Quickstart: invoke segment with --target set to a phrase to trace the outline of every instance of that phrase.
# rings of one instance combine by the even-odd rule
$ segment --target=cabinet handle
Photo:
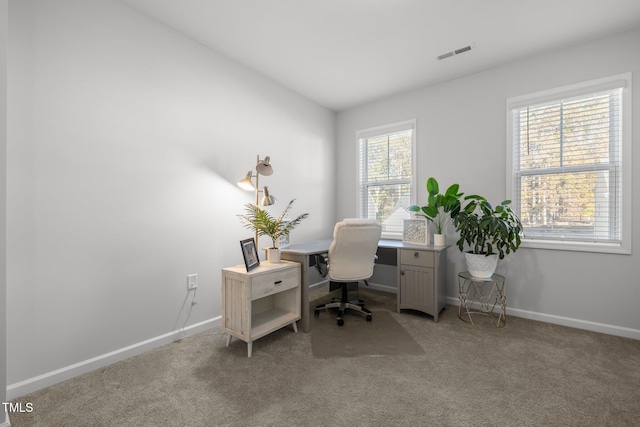
[[[417,258],[419,257],[419,252],[414,252],[414,257]]]
[[[279,281],[274,282],[274,285],[278,285],[282,283],[282,280],[277,280]]]
[[[406,275],[405,274],[405,273],[402,269],[400,272],[401,277],[402,276]]]

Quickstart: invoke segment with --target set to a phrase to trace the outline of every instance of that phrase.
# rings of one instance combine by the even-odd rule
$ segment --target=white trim
[[[547,102],[570,98],[583,95],[590,92],[594,93],[619,88],[628,89],[631,85],[631,79],[632,73],[629,72],[598,79],[574,84],[552,89],[545,90],[530,94],[513,97],[507,100],[507,110],[511,110],[529,105],[535,105]]]
[[[362,194],[361,183],[361,151],[360,140],[364,138],[371,138],[377,136],[410,130],[412,130],[412,169],[410,205],[416,204],[417,198],[417,161],[418,155],[417,132],[417,120],[416,118],[388,124],[364,129],[356,131],[355,147],[356,151],[356,174],[355,178],[356,190],[356,196],[355,200],[356,206],[356,217],[363,217],[361,196]],[[383,233],[381,237],[393,240],[402,240],[402,232],[396,234],[392,233]]]
[[[9,401],[72,378],[142,353],[177,340],[217,326],[221,320],[221,315],[190,326],[153,338],[68,366],[12,384],[7,386],[7,400]]]
[[[522,247],[542,249],[564,250],[620,254],[632,254],[632,222],[632,148],[633,144],[632,133],[632,123],[633,119],[632,110],[632,72],[625,73],[530,94],[509,98],[506,103],[506,199],[514,199],[513,182],[513,110],[528,104],[532,104],[565,98],[592,92],[610,89],[616,87],[622,87],[623,92],[622,97],[621,161],[622,165],[622,175],[621,179],[622,189],[621,225],[622,229],[621,243],[614,245],[599,242],[591,243],[582,241],[572,242],[568,241],[527,238],[523,239]],[[513,202],[519,203],[518,199]]]
[[[1,424],[0,422],[0,427],[10,427],[11,425],[8,413],[4,412],[5,414],[5,422],[4,420]]]
[[[410,119],[403,121],[369,128],[360,130],[358,130],[356,136],[358,140],[362,138],[370,138],[383,135],[390,134],[397,132],[403,132],[407,130],[411,129],[415,131],[416,127],[416,119]]]
[[[520,248],[542,249],[557,250],[564,250],[601,253],[619,254],[630,255],[632,250],[617,244],[580,242],[552,240],[532,239],[527,239],[526,236],[522,240]]]
[[[613,325],[566,317],[520,309],[507,307],[507,315],[517,317],[569,327],[633,339],[640,340],[640,330]],[[459,299],[454,297],[447,297],[447,303],[457,307],[459,304]],[[469,301],[471,307],[478,309],[480,304],[474,301]]]

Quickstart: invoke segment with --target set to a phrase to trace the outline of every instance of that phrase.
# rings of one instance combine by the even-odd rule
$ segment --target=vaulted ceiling
[[[640,26],[640,0],[539,0],[526,2],[515,0],[121,0],[216,51],[333,110],[339,111],[384,97],[485,70],[520,58],[606,36]],[[471,50],[438,61],[439,56],[471,45]]]

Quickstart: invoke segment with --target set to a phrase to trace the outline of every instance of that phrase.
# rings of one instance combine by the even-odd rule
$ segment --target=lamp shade
[[[257,166],[256,164],[256,169],[259,174],[266,176],[272,175],[273,174],[273,170],[271,165],[270,164],[270,157],[268,156],[263,160],[258,162]]]
[[[237,185],[241,188],[245,190],[250,191],[255,190],[255,187],[252,181],[252,171],[249,171],[244,179],[238,181]]]
[[[268,187],[265,186],[263,190],[263,197],[260,204],[263,206],[269,206],[275,204],[277,201],[277,199],[269,193]]]

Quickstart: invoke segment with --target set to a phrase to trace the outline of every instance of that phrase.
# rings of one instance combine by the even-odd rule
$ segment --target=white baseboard
[[[10,427],[10,422],[8,413],[4,412],[5,416],[4,422],[0,423],[0,427]]]
[[[142,353],[163,345],[217,326],[221,322],[221,317],[220,316],[147,340],[62,368],[16,383],[7,386],[7,398],[9,401],[25,395],[86,373]],[[0,424],[0,427],[4,427],[4,424]]]
[[[554,315],[513,308],[507,307],[507,315],[554,324],[607,334],[640,340],[640,330],[605,324],[584,320]],[[447,304],[459,306],[459,298],[447,297]],[[469,301],[469,305],[476,309],[480,307],[478,302]]]

